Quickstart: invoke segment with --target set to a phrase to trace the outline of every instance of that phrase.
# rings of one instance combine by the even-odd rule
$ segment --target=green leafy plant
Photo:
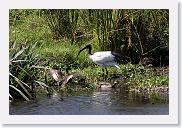
[[[38,55],[36,54],[35,53],[34,49],[35,51],[36,42],[34,45],[30,46],[26,46],[26,44],[20,46],[16,45],[16,42],[15,42],[10,46],[9,53],[9,85],[10,89],[9,92],[12,98],[16,99],[17,98],[24,98],[25,100],[29,100],[32,98],[31,93],[33,87],[33,83],[35,79],[37,79],[36,73],[37,75],[38,71],[38,70],[33,68],[32,66],[38,64],[39,60]]]

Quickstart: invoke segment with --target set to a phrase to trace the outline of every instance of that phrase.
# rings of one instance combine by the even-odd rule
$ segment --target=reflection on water
[[[41,99],[28,102],[14,102],[10,103],[10,114],[13,115],[165,115],[169,114],[168,94],[149,94],[141,94],[129,93],[126,88],[125,91],[121,91],[124,89],[115,90],[117,89],[101,89],[97,91],[92,93],[79,94],[81,95],[67,96],[63,97],[64,101],[60,100],[59,96],[55,95],[54,96],[49,98],[47,97],[42,97]]]

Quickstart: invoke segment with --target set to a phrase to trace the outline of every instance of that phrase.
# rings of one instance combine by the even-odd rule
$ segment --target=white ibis
[[[105,68],[107,76],[108,74],[108,72],[106,67],[108,66],[112,66],[117,68],[120,69],[119,65],[116,63],[116,60],[119,59],[120,55],[120,54],[117,53],[112,51],[104,51],[96,52],[93,54],[91,53],[92,49],[92,46],[89,44],[87,45],[78,52],[78,56],[83,50],[88,49],[88,51],[89,59],[91,60],[96,64]],[[104,74],[104,69],[102,69],[103,71]]]

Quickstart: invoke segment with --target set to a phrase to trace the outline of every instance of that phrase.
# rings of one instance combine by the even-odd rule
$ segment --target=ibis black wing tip
[[[111,51],[111,53],[115,58],[115,60],[118,60],[122,57],[121,53],[115,51]]]
[[[111,53],[115,58],[114,57],[115,61],[116,61],[120,63],[125,63],[123,64],[130,62],[131,61],[130,57],[129,57],[125,55],[120,52],[115,51],[111,51]]]

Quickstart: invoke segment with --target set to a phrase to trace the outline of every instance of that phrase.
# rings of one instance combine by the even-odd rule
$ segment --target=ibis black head
[[[79,51],[77,56],[79,56],[79,55],[83,50],[88,49],[88,54],[92,55],[91,54],[92,47],[91,44],[88,44]]]

